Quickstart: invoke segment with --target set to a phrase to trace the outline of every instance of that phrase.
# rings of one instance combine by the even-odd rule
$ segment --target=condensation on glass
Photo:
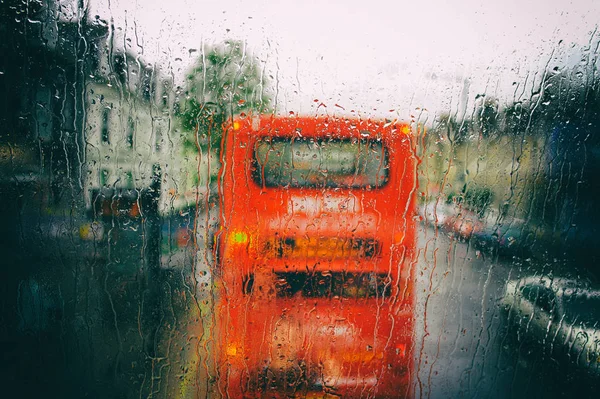
[[[188,0],[132,5],[123,0],[76,2],[7,0],[0,4],[0,245],[2,252],[0,341],[4,352],[2,369],[4,396],[219,398],[266,397],[322,398],[461,397],[594,397],[600,380],[599,232],[600,113],[599,6],[591,2],[475,5],[463,0],[450,5],[434,0],[424,16],[419,4],[285,4],[269,0],[249,9],[228,2],[199,4]]]

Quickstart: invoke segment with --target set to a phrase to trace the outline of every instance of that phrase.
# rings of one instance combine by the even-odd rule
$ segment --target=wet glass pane
[[[379,187],[387,181],[386,149],[379,143],[354,140],[333,140],[317,142],[313,140],[294,139],[290,140],[271,138],[258,142],[255,152],[255,162],[254,179],[259,184],[270,187],[319,187],[328,188],[351,187],[355,188],[368,186]]]
[[[599,186],[600,158],[600,5],[590,1],[476,2],[331,2],[147,1],[134,3],[123,0],[48,1],[0,1],[0,246],[2,250],[0,304],[2,397],[197,398],[597,397],[600,378]]]

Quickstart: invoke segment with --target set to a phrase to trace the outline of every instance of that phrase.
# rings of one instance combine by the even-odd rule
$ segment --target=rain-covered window
[[[2,397],[195,398],[443,398],[597,397],[600,378],[600,179],[600,2],[432,0],[426,3],[379,1],[242,1],[0,0],[0,270],[0,330]]]
[[[340,139],[323,141],[307,140],[288,140],[275,138],[262,140],[257,144],[254,157],[256,164],[254,171],[254,179],[260,185],[271,187],[357,187],[372,186],[377,187],[385,184],[387,171],[385,150],[381,143],[368,143],[363,140]]]

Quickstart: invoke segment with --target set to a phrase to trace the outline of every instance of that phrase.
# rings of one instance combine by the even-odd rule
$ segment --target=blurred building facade
[[[147,64],[141,56],[116,49],[107,41],[100,49],[98,68],[94,77],[86,85],[86,118],[85,125],[86,157],[85,200],[86,208],[100,214],[109,214],[115,197],[125,198],[129,208],[119,210],[126,213],[136,207],[136,199],[154,183],[158,192],[154,193],[157,197],[159,214],[165,216],[188,206],[196,205],[196,192],[203,199],[207,192],[207,157],[186,157],[182,150],[180,134],[174,113],[176,94],[173,81],[156,65]]]

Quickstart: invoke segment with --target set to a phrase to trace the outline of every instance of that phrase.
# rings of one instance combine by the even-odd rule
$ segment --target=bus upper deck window
[[[367,187],[378,188],[382,187],[387,183],[389,170],[387,150],[381,141],[350,139],[335,139],[319,140],[303,138],[264,138],[257,143],[255,148],[253,176],[256,183],[261,186],[270,187],[342,188],[362,188]]]

